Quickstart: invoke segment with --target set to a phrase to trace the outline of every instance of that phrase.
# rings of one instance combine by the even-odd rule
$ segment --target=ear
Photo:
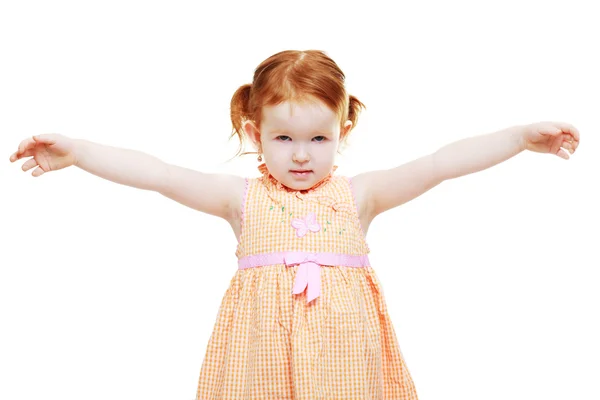
[[[348,120],[347,120],[344,125],[344,126],[340,132],[340,142],[344,141],[352,128],[352,121]]]
[[[248,138],[249,138],[255,147],[255,148],[260,149],[261,146],[260,141],[260,133],[253,121],[246,121],[243,126],[243,129]]]

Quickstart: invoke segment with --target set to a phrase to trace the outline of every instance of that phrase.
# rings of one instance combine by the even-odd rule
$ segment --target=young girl
[[[219,174],[206,174],[168,164],[146,154],[70,138],[57,134],[44,134],[23,140],[9,161],[30,157],[21,167],[35,177],[73,165],[106,179],[133,187],[156,191],[186,206],[223,218],[230,224],[238,240],[238,269],[224,295],[201,368],[196,399],[306,399],[417,399],[415,386],[403,357],[388,313],[382,287],[368,259],[369,249],[364,237],[376,215],[414,199],[443,181],[486,169],[526,150],[557,155],[565,159],[578,148],[580,135],[569,123],[548,122],[511,127],[504,130],[451,143],[438,151],[392,169],[367,172],[351,178],[335,175],[334,157],[357,123],[363,103],[345,91],[343,71],[322,51],[281,51],[262,62],[255,71],[252,83],[240,86],[231,99],[232,133],[240,138],[239,155],[247,138],[257,149],[261,177],[250,178]]]

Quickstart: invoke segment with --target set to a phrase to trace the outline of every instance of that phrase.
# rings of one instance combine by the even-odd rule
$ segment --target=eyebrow
[[[289,134],[289,132],[285,130],[282,130],[276,129],[270,132],[272,133]],[[316,134],[325,135],[330,134],[331,136],[332,132],[328,131],[326,132],[318,131],[314,131],[311,133]]]

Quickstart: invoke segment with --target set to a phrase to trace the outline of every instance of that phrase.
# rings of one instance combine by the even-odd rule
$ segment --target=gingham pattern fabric
[[[222,301],[200,371],[196,400],[318,400],[343,399],[366,400],[418,400],[416,389],[398,344],[395,331],[389,317],[382,287],[372,267],[321,266],[321,295],[310,303],[306,302],[306,293],[291,294],[297,267],[278,264],[236,270]],[[332,174],[308,191],[293,191],[283,186],[272,177],[263,163],[259,168],[263,175],[258,178],[248,179],[244,203],[242,229],[236,253],[237,257],[286,251],[323,252],[365,256],[369,251],[358,217],[350,179]],[[291,222],[294,218],[303,218],[311,212],[316,214],[320,230],[299,237]]]

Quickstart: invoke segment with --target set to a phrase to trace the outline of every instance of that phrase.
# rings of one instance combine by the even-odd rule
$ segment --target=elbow
[[[159,174],[160,178],[158,179],[156,184],[155,191],[162,194],[169,193],[172,185],[172,180],[173,172],[172,168],[173,166],[163,161],[161,167],[161,171]]]
[[[437,185],[441,183],[446,180],[453,178],[449,173],[449,169],[445,166],[443,149],[437,151],[430,155],[431,169],[432,183],[432,187]]]

